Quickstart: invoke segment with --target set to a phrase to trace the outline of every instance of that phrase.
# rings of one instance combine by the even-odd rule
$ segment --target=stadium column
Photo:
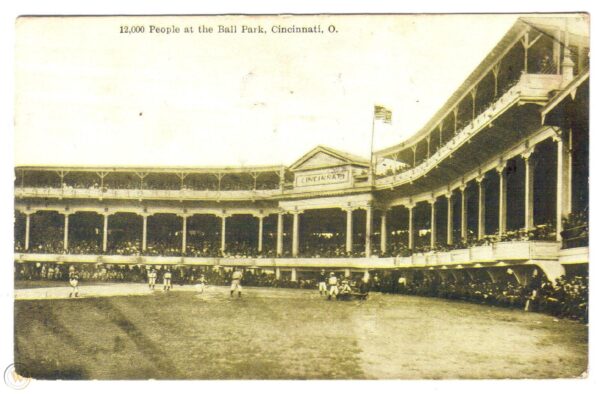
[[[557,241],[561,241],[562,237],[560,233],[562,232],[562,220],[571,213],[571,164],[570,133],[566,133],[564,130],[560,130],[552,139],[557,143],[557,173],[556,196],[556,237]]]
[[[499,235],[506,233],[506,214],[507,198],[506,175],[506,162],[502,161],[496,168],[499,176],[499,193],[498,216],[499,214],[498,223]]]
[[[485,187],[484,183],[485,175],[483,174],[476,178],[476,182],[478,183],[478,239],[482,239],[485,235]]]
[[[462,183],[459,188],[461,192],[461,220],[460,222],[461,226],[460,231],[461,229],[461,238],[463,241],[467,239],[467,198],[466,191],[467,185]]]
[[[371,248],[372,228],[373,221],[372,216],[372,207],[369,203],[365,208],[366,212],[365,235],[365,257],[371,257],[372,247]]]
[[[406,205],[407,208],[409,212],[408,219],[408,249],[410,250],[414,249],[414,212],[415,204],[411,202],[410,204]]]
[[[523,158],[525,166],[525,196],[524,200],[525,204],[524,210],[525,220],[525,230],[531,230],[535,226],[534,219],[534,165],[533,158],[531,157],[534,151],[534,146],[521,154],[522,159]]]
[[[279,212],[281,213],[278,213],[277,222],[277,239],[276,252],[277,256],[282,256],[283,252],[283,213]]]
[[[258,247],[258,252],[261,253],[263,249],[263,232],[264,216],[260,215],[259,217],[258,215],[258,242],[257,249]]]
[[[26,217],[25,234],[25,246],[24,244],[25,250],[29,250],[30,234],[30,217],[32,213],[25,213]]]
[[[346,211],[346,251],[347,253],[351,253],[353,248],[353,209],[349,208]]]
[[[381,219],[380,240],[380,250],[383,255],[387,252],[387,211],[384,209],[381,214]]]
[[[146,250],[147,242],[147,221],[149,214],[145,214],[145,213],[141,215],[143,220],[142,227],[142,251],[144,251]]]
[[[291,280],[292,282],[296,282],[297,280],[297,272],[296,268],[292,268],[291,271]]]
[[[191,215],[185,214],[181,214],[182,220],[182,243],[181,248],[182,254],[186,255],[185,254],[187,250],[187,218]]]
[[[293,229],[292,250],[292,254],[293,258],[298,256],[299,246],[299,216],[301,213],[301,211],[297,211],[293,212]]]
[[[103,239],[102,248],[103,252],[107,252],[108,229],[108,217],[111,216],[107,213],[103,213]]]
[[[231,215],[227,215],[223,214],[222,216],[221,214],[221,249],[220,247],[221,253],[225,253],[226,249],[226,218]]]
[[[66,250],[68,249],[69,235],[69,219],[70,213],[67,212],[63,212],[64,218],[64,234],[63,245],[63,249]]]
[[[445,242],[449,245],[453,245],[453,204],[452,191],[448,191],[445,196],[446,196],[447,200],[447,242]]]
[[[436,225],[436,219],[435,198],[433,197],[429,200],[430,206],[431,204],[430,229],[430,245],[431,249],[434,249],[437,241],[436,238],[436,234],[437,230]]]

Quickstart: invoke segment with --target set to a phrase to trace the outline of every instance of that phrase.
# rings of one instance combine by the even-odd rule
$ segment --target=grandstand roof
[[[557,29],[564,29],[567,14],[557,15],[553,17],[522,17],[518,19],[498,43],[455,91],[444,104],[421,129],[400,143],[375,152],[379,156],[385,156],[410,147],[417,143],[434,129],[469,92],[480,80],[484,78],[497,61],[504,56],[528,29],[533,29],[548,35],[555,33]],[[587,17],[584,21],[577,21],[572,15],[569,19],[569,39],[572,44],[579,44],[589,46],[589,26]]]

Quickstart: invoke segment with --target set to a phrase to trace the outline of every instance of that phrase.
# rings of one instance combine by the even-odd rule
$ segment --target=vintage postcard
[[[590,19],[583,13],[539,14],[287,15],[20,17],[16,20],[14,170],[14,363],[4,374],[15,388],[36,380],[429,379],[500,379],[585,378],[588,370],[588,275]]]

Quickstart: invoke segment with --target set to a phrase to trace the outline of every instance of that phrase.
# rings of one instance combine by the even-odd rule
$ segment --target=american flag
[[[375,105],[374,108],[374,118],[377,119],[381,120],[385,123],[390,124],[392,123],[392,112],[383,106],[379,105]]]

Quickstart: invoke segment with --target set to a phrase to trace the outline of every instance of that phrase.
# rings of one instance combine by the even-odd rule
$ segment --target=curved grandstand
[[[15,263],[19,274],[28,277],[46,266],[61,269],[70,264],[117,266],[173,265],[182,271],[204,267],[227,268],[239,266],[291,282],[306,281],[323,268],[359,275],[402,277],[411,282],[434,277],[444,281],[530,282],[539,269],[550,282],[569,275],[587,276],[588,252],[587,244],[589,113],[589,35],[571,26],[567,29],[563,17],[520,18],[426,125],[409,139],[375,153],[373,161],[320,145],[289,166],[226,168],[54,167],[17,167],[15,185]],[[370,171],[375,160],[379,171]]]

